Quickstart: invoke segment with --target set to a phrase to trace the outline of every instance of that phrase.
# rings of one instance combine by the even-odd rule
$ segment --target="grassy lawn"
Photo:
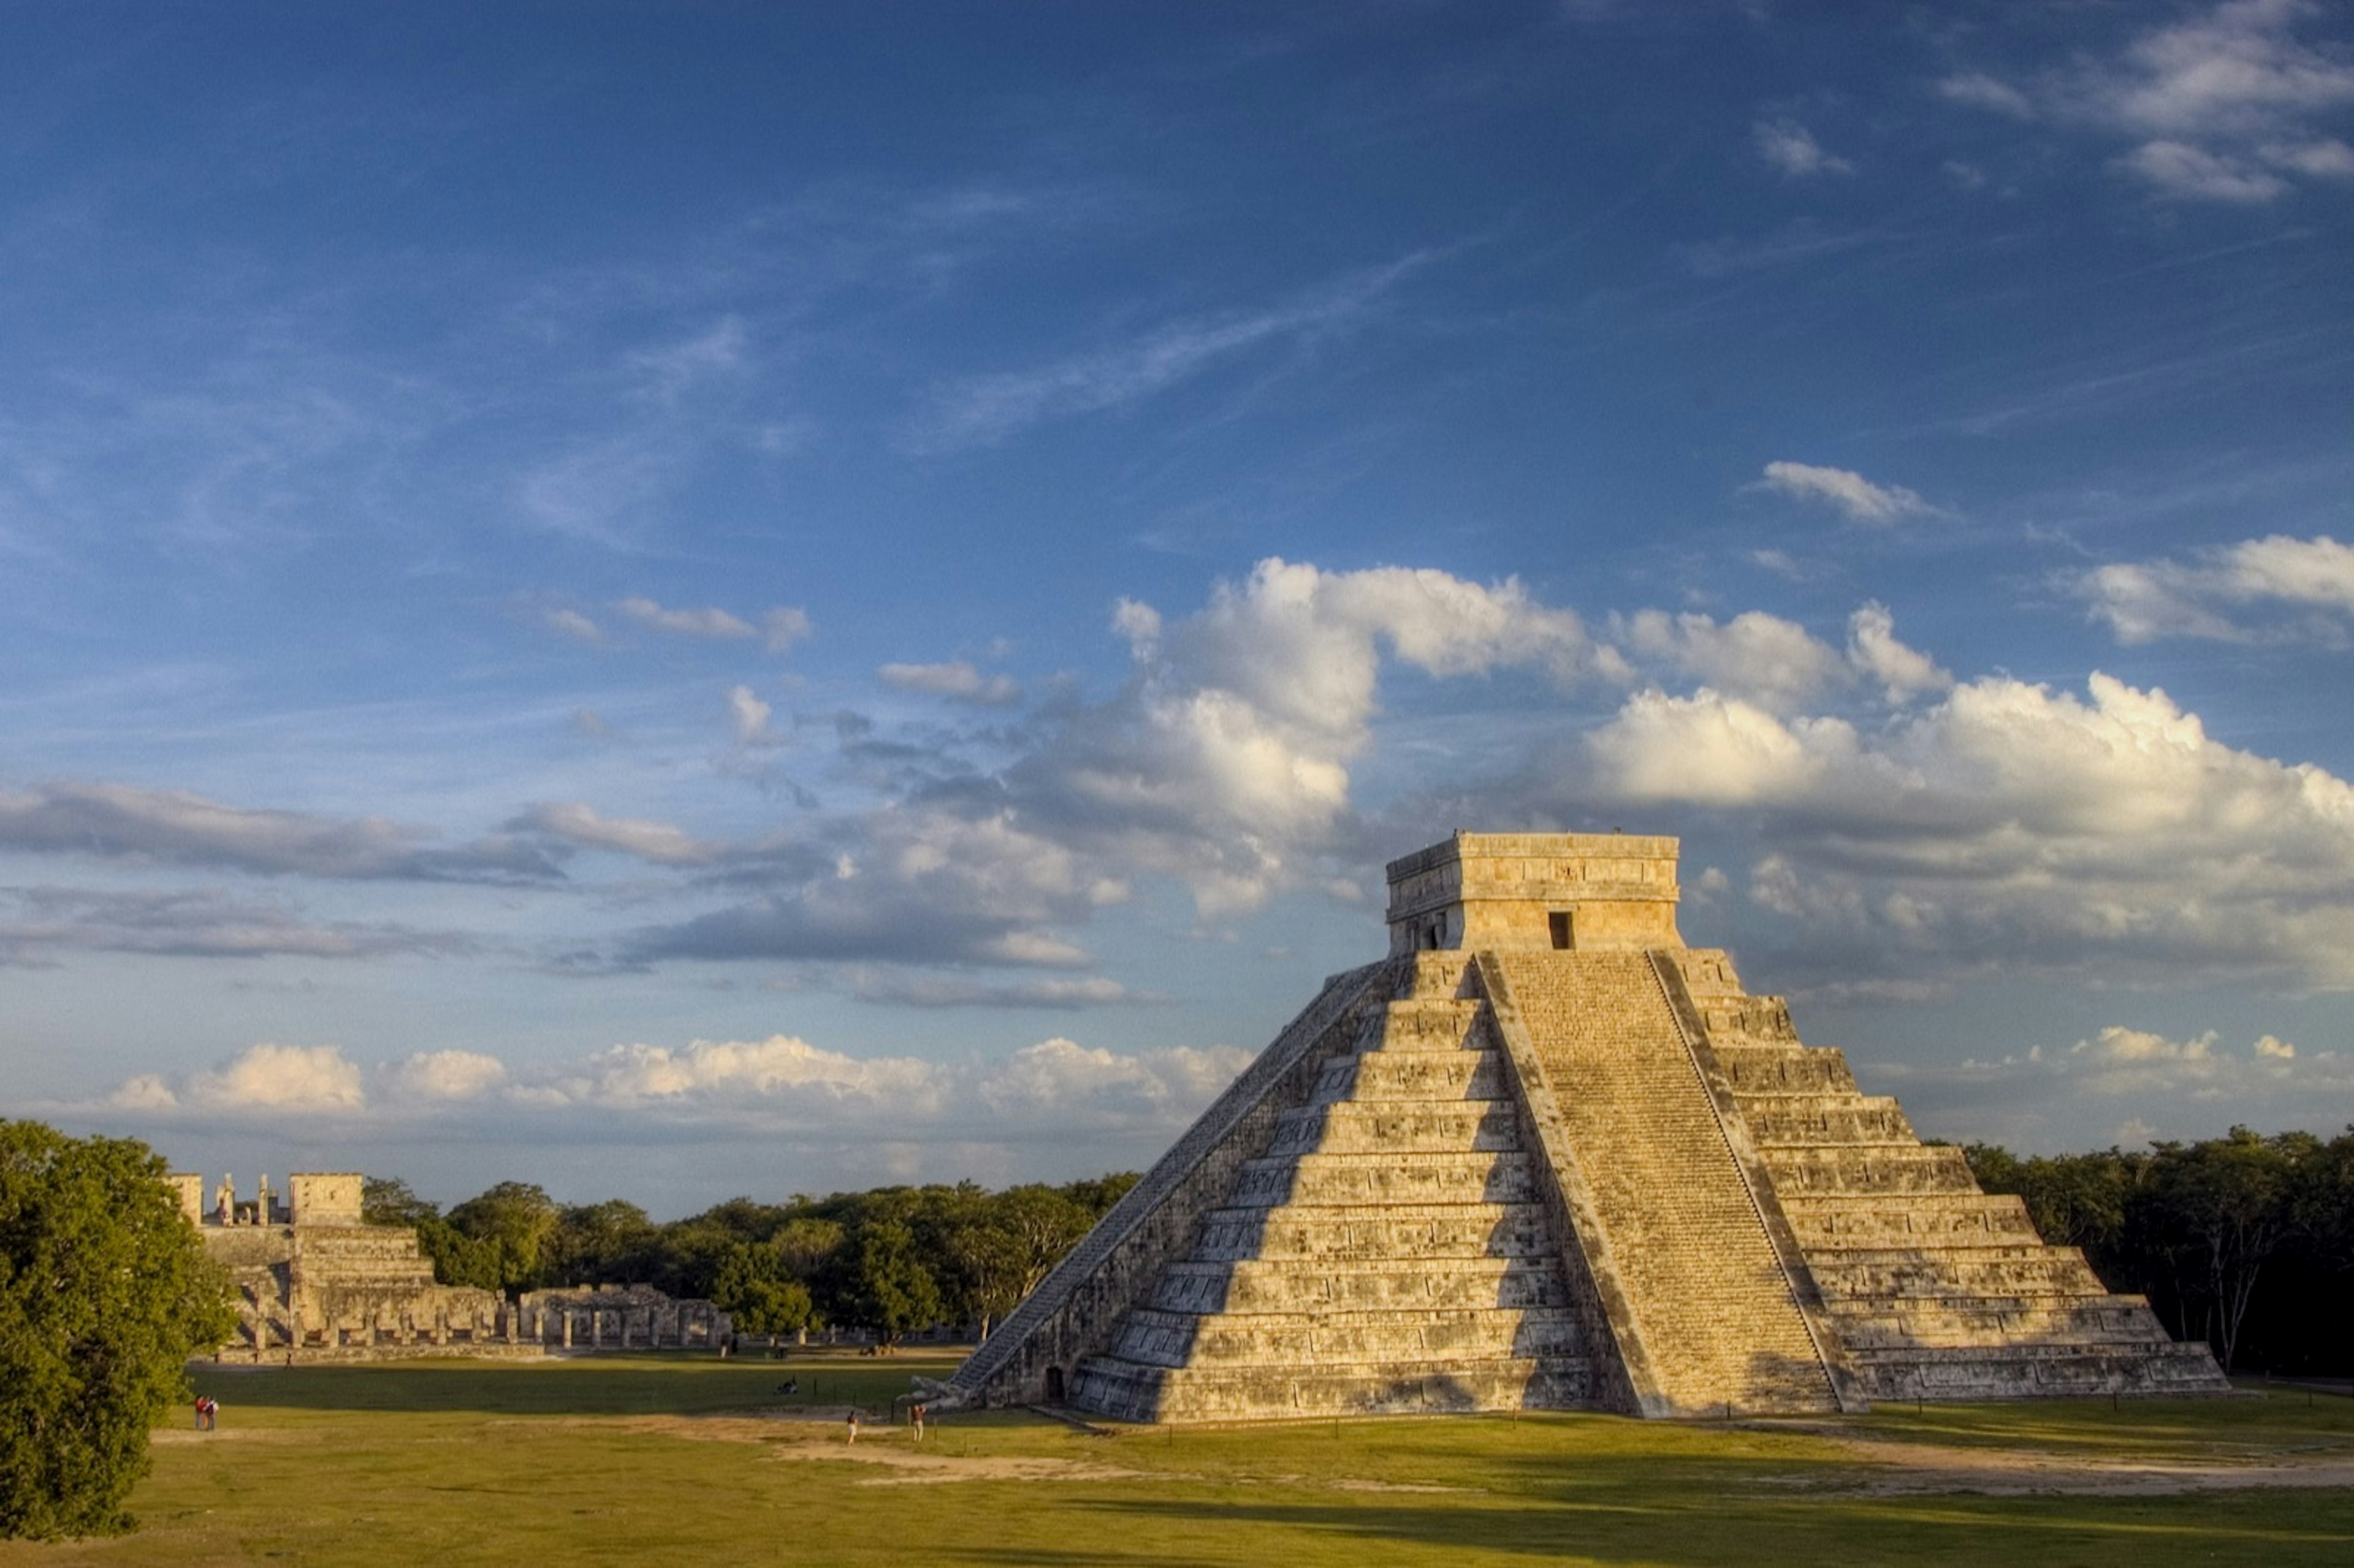
[[[133,1499],[143,1528],[125,1539],[48,1546],[0,1542],[0,1568],[37,1563],[764,1563],[938,1564],[1691,1563],[2105,1563],[2354,1562],[2354,1401],[2282,1391],[2235,1401],[1894,1408],[1860,1421],[1794,1427],[1656,1425],[1584,1415],[1387,1420],[1097,1436],[1019,1413],[949,1418],[918,1450],[902,1427],[871,1424],[854,1450],[834,1414],[847,1400],[885,1411],[914,1371],[942,1376],[949,1360],[805,1357],[786,1364],[616,1354],[543,1364],[418,1363],[370,1368],[207,1372],[201,1383],[224,1402],[220,1432],[159,1431],[154,1471]],[[2248,1486],[2249,1467],[2300,1468],[2330,1486]],[[796,1399],[776,1393],[788,1372],[801,1383]]]

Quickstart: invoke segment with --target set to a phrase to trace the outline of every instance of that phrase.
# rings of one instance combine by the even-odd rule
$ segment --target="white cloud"
[[[2145,143],[2120,158],[2120,165],[2155,188],[2160,194],[2172,198],[2256,205],[2271,201],[2288,191],[2287,182],[2242,159],[2176,141],[2162,140]]]
[[[1805,126],[1791,119],[1757,120],[1752,126],[1753,142],[1760,157],[1787,177],[1802,178],[1825,174],[1852,174],[1854,165],[1848,160],[1827,153]]]
[[[1612,630],[1638,660],[1665,663],[1705,684],[1781,713],[1795,710],[1846,673],[1840,655],[1796,623],[1759,611],[1746,611],[1721,625],[1707,615],[1644,610],[1613,623]]]
[[[2285,973],[2316,988],[2354,988],[2354,788],[2317,766],[2284,764],[2220,744],[2164,695],[2094,674],[2088,701],[1997,676],[1956,685],[1941,702],[1870,731],[1833,716],[1787,719],[1705,688],[1688,697],[1642,692],[1584,741],[1585,773],[1563,786],[1580,800],[1656,806],[1680,803],[1752,812],[1780,852],[1762,862],[1753,897],[1814,927],[1965,964],[1976,957],[2063,966],[2097,955],[2163,967]]]
[[[2201,16],[2147,32],[2131,43],[2121,64],[2092,83],[2097,106],[2123,123],[2160,134],[2243,133],[2267,130],[2300,116],[2354,103],[2354,64],[2325,55],[2292,36],[2298,21],[2326,14],[2308,0],[2233,0]]]
[[[112,1109],[301,1116],[355,1113],[365,1105],[361,1069],[334,1045],[288,1046],[266,1043],[255,1044],[215,1069],[175,1079],[147,1074],[126,1082],[106,1102]]]
[[[957,699],[988,706],[1005,706],[1018,704],[1023,695],[1018,683],[1004,674],[985,675],[968,661],[936,663],[889,663],[881,667],[877,675],[885,683],[901,689]]]
[[[418,1053],[383,1068],[379,1075],[388,1092],[396,1098],[429,1101],[463,1101],[482,1098],[504,1084],[509,1076],[504,1064],[493,1056],[462,1050],[449,1049]]]
[[[1003,1054],[949,1063],[906,1055],[853,1056],[783,1033],[755,1041],[694,1041],[683,1046],[627,1043],[553,1063],[519,1066],[465,1050],[421,1053],[365,1070],[334,1047],[253,1046],[217,1071],[176,1078],[150,1073],[125,1081],[101,1102],[109,1114],[175,1124],[208,1118],[248,1127],[334,1115],[346,1138],[413,1136],[421,1126],[518,1129],[592,1127],[606,1134],[634,1125],[833,1138],[908,1137],[970,1142],[1090,1137],[1110,1130],[1142,1129],[1165,1135],[1182,1128],[1248,1063],[1252,1053],[1228,1045],[1161,1047],[1128,1054],[1056,1036]]]
[[[1938,92],[1948,101],[2024,121],[2034,119],[2037,111],[2025,92],[1983,72],[1961,72],[1943,78],[1936,85]]]
[[[2317,178],[2354,178],[2354,147],[2337,138],[2323,138],[2303,143],[2266,143],[2257,149],[2258,155],[2274,166]]]
[[[811,619],[802,608],[779,606],[770,609],[763,618],[764,642],[768,652],[782,654],[811,636],[814,630]]]
[[[758,697],[748,685],[738,684],[730,689],[727,698],[731,725],[738,744],[748,747],[769,746],[776,743],[769,727],[773,711],[772,705]]]
[[[630,597],[620,601],[613,607],[620,614],[645,629],[669,634],[719,641],[741,641],[758,638],[760,634],[751,624],[719,608],[668,608],[643,597]]]
[[[1940,515],[1940,511],[1908,488],[1876,484],[1855,471],[1776,460],[1766,464],[1752,488],[1770,491],[1796,500],[1828,504],[1850,522],[1868,525],[1886,525],[1911,518]]]
[[[1617,655],[1594,645],[1575,614],[1538,604],[1515,579],[1485,587],[1437,571],[1386,567],[1335,574],[1271,557],[1242,583],[1221,583],[1204,610],[1171,624],[1143,605],[1123,604],[1117,619],[1137,658],[1137,673],[1114,701],[1085,710],[1006,776],[1013,795],[1041,830],[1186,881],[1203,911],[1253,907],[1300,873],[1300,862],[1327,846],[1349,808],[1350,762],[1370,744],[1384,653],[1437,677],[1457,677],[1511,667],[1537,668],[1563,683],[1589,673],[1625,674]]]
[[[1847,659],[1851,668],[1862,678],[1878,683],[1890,705],[1900,705],[1922,695],[1945,692],[1955,684],[1953,677],[1925,654],[1904,644],[1894,636],[1893,617],[1884,606],[1872,601],[1850,615]]]
[[[554,803],[534,807],[509,823],[509,831],[542,833],[580,846],[611,850],[660,864],[684,866],[707,864],[718,856],[721,847],[699,841],[676,827],[647,820],[603,817],[583,803]]]
[[[2166,199],[2253,206],[2278,200],[2296,187],[2283,174],[2326,179],[2354,175],[2354,150],[2318,131],[2317,119],[2354,102],[2354,64],[2340,52],[2326,53],[2296,37],[2301,23],[2327,14],[2309,0],[2232,0],[2205,12],[2149,29],[2134,37],[2115,58],[2045,73],[2025,89],[1980,72],[1960,72],[1938,83],[1948,100],[2020,120],[2041,118],[2132,138],[2137,143],[2113,161],[2115,167]]]
[[[2111,564],[2064,579],[2064,585],[2086,600],[2094,619],[2106,622],[2123,643],[2140,643],[2177,636],[2219,641],[2344,640],[2354,611],[2354,548],[2323,535],[2307,540],[2276,535],[2205,551],[2189,559]]]
[[[546,610],[541,618],[544,624],[561,634],[587,644],[599,646],[609,641],[603,628],[587,615],[567,607]]]

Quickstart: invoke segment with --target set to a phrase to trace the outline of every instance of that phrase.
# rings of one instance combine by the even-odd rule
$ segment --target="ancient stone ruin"
[[[716,1348],[731,1336],[731,1318],[707,1300],[676,1299],[646,1285],[602,1286],[524,1292],[516,1305],[524,1334],[536,1342],[567,1349]]]
[[[729,1335],[729,1318],[707,1301],[679,1301],[642,1286],[528,1293],[514,1304],[493,1290],[440,1285],[412,1228],[367,1224],[361,1213],[365,1178],[355,1173],[290,1175],[282,1203],[262,1177],[254,1199],[241,1201],[226,1177],[208,1204],[202,1175],[172,1176],[185,1215],[196,1225],[211,1256],[230,1269],[241,1314],[238,1337],[217,1351],[219,1360],[261,1361],[381,1360],[418,1355],[534,1356],[558,1350],[715,1347]]]
[[[1684,948],[1677,929],[1676,840],[1619,835],[1458,835],[1389,866],[1391,957],[1329,980],[1321,992],[954,1376],[949,1396],[981,1404],[1052,1402],[1138,1421],[1246,1420],[1344,1414],[1585,1407],[1659,1417],[1858,1410],[1872,1400],[2224,1392],[2227,1385],[2205,1347],[2173,1343],[2142,1298],[2109,1294],[2074,1248],[2044,1245],[2019,1199],[1981,1193],[1958,1149],[1923,1146],[1893,1099],[1861,1094],[1840,1052],[1802,1045],[1781,999],[1745,994],[1724,952]]]
[[[367,1224],[362,1218],[363,1176],[354,1173],[290,1175],[282,1203],[262,1176],[254,1199],[241,1201],[226,1177],[207,1203],[203,1176],[173,1176],[185,1213],[197,1225],[210,1255],[229,1269],[237,1290],[241,1324],[237,1338],[218,1351],[219,1359],[236,1361],[365,1360],[430,1353],[537,1355],[540,1347],[516,1342],[504,1298],[493,1291],[440,1285],[410,1227]]]

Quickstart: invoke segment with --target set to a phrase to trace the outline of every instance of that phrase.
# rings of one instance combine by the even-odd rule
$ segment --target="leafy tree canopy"
[[[194,1351],[226,1341],[238,1326],[225,1276],[208,1258],[165,1183],[165,1163],[143,1144],[131,1139],[69,1138],[38,1122],[0,1120],[0,1534],[42,1537],[113,1533],[130,1527],[124,1499],[147,1467],[149,1426],[188,1393],[184,1363]]]

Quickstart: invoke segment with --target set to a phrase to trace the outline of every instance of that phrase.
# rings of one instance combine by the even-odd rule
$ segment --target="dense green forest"
[[[1965,1150],[1987,1191],[2020,1194],[2046,1241],[2079,1246],[2111,1289],[2144,1294],[2179,1339],[2206,1339],[2228,1372],[2333,1374],[2354,1369],[2354,1128],[2329,1141],[2304,1132],[2264,1136],[2236,1127],[2224,1138],[2192,1143],[2159,1142],[2148,1149],[2021,1159],[1997,1146],[1979,1144]]]
[[[984,1329],[1012,1308],[1138,1178],[1124,1173],[1061,1186],[1024,1185],[992,1192],[974,1185],[896,1187],[768,1204],[739,1197],[683,1220],[658,1224],[627,1201],[564,1207],[534,1185],[506,1181],[441,1213],[395,1180],[368,1182],[369,1218],[416,1226],[442,1281],[513,1291],[558,1285],[645,1282],[677,1296],[711,1298],[735,1314],[744,1331],[763,1334],[831,1326],[873,1330],[888,1340],[942,1321]],[[2264,1136],[2240,1128],[2215,1140],[2026,1159],[1990,1144],[1965,1150],[1986,1190],[2021,1194],[2046,1240],[2079,1246],[2111,1289],[2145,1294],[2178,1338],[2206,1339],[2229,1371],[2308,1373],[2354,1371],[2354,1129],[2327,1141],[2305,1132]]]
[[[508,1181],[442,1213],[398,1180],[369,1179],[365,1213],[371,1222],[415,1225],[440,1281],[513,1292],[556,1286],[642,1283],[678,1297],[709,1298],[734,1314],[740,1331],[759,1334],[834,1326],[872,1330],[887,1341],[942,1321],[986,1330],[1023,1298],[1138,1178],[1125,1172],[1059,1186],[1024,1184],[992,1192],[975,1185],[894,1187],[768,1204],[739,1197],[688,1218],[660,1224],[625,1200],[565,1207],[535,1185]]]

